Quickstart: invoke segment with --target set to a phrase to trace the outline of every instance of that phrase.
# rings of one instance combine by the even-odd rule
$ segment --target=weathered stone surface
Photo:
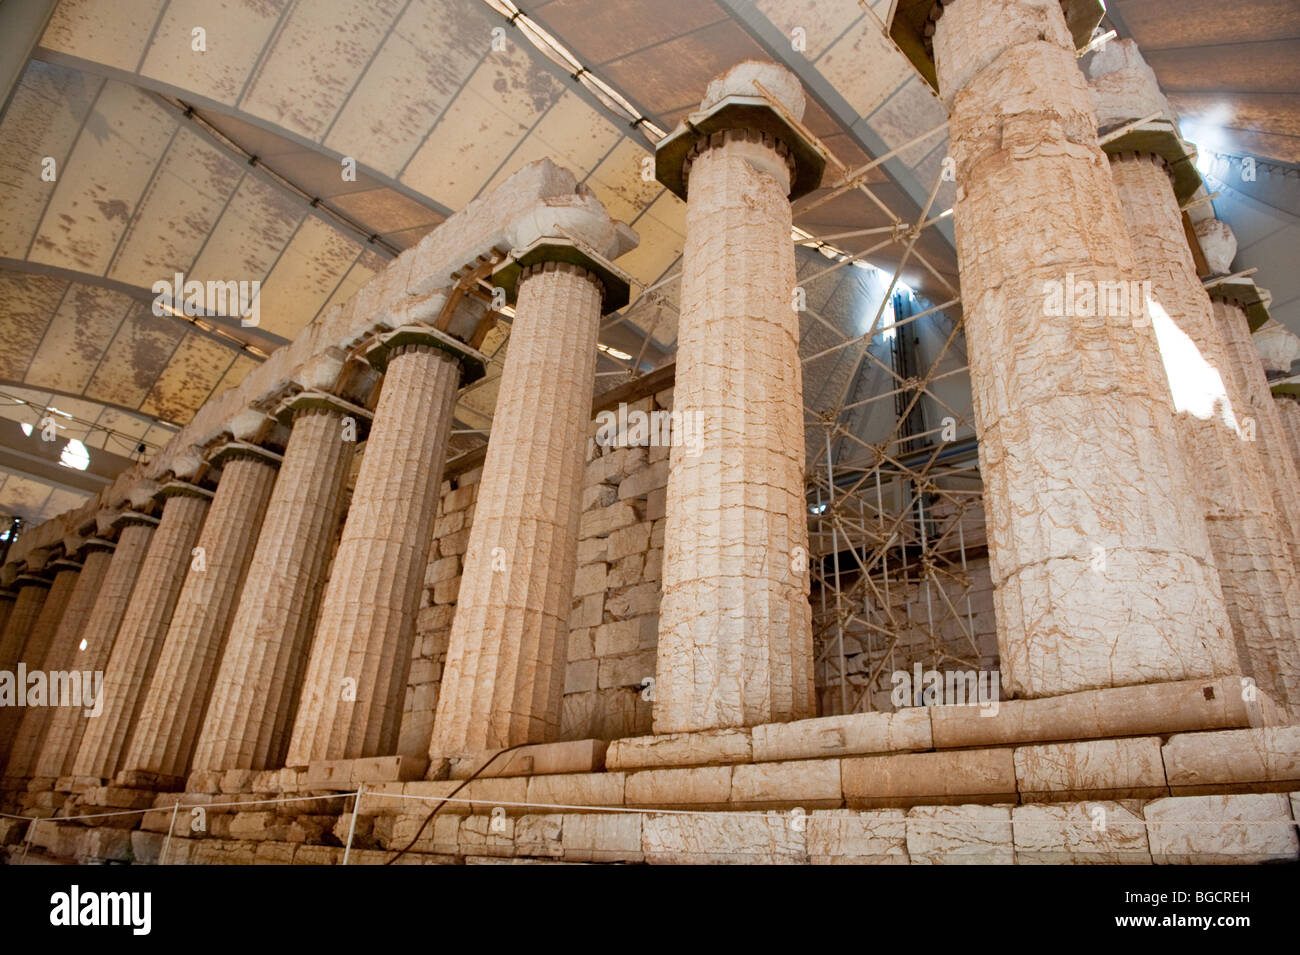
[[[1292,788],[1300,779],[1300,726],[1283,727],[1175,735],[1164,744],[1162,755],[1169,783],[1174,795],[1206,794],[1224,791],[1250,783],[1270,783],[1279,788]]]
[[[954,707],[929,707],[935,748],[951,748],[1165,733],[1262,725],[1265,715],[1258,700],[1247,703],[1240,678],[1228,677],[1215,680],[1170,682],[1143,686],[1106,688],[1034,700],[1001,701],[996,712],[986,717]]]
[[[605,756],[608,743],[602,740],[589,739],[565,742],[548,743],[521,747],[493,759],[494,753],[487,753],[475,758],[451,760],[450,778],[455,779],[466,779],[476,774],[476,778],[487,778],[499,776],[538,775],[597,772],[605,767]]]
[[[847,806],[851,808],[901,807],[930,804],[987,803],[1016,801],[1018,797],[1012,751],[1008,749],[987,749],[843,759],[841,763],[842,787]]]
[[[744,729],[724,729],[691,733],[653,735],[616,740],[610,743],[606,755],[606,766],[612,770],[660,767],[695,766],[748,762],[752,757],[751,731]]]
[[[516,852],[520,855],[559,858],[564,854],[562,837],[565,823],[571,819],[600,818],[596,816],[559,814],[522,815],[514,821],[514,836]],[[639,854],[639,829],[636,841],[636,848]]]
[[[1015,860],[1010,807],[972,805],[949,806],[919,806],[908,811],[906,821],[908,855],[912,865],[993,864],[1010,865]]]
[[[1153,860],[1158,864],[1256,864],[1264,862],[1295,862],[1298,852],[1297,834],[1287,795],[1279,793],[1193,796],[1176,796],[1147,803],[1143,808]]]
[[[836,758],[806,761],[776,762],[736,765],[733,769],[731,799],[734,809],[759,809],[781,807],[811,809],[829,809],[841,807],[845,803],[841,787],[841,761]]]
[[[905,813],[900,809],[887,809],[874,811],[822,810],[809,813],[807,821],[807,845],[810,863],[815,865],[836,864],[909,865]]]
[[[684,815],[648,813],[642,818],[642,846],[646,862],[650,864],[807,864],[807,835],[806,818],[777,813],[760,813],[701,815]]]
[[[1053,800],[1151,798],[1168,792],[1161,755],[1161,740],[1157,737],[1098,740],[1019,747],[1014,750],[1014,765],[1021,799],[1027,801],[1049,801]]]
[[[299,695],[335,535],[342,513],[347,479],[356,444],[345,439],[345,416],[331,409],[312,409],[297,414],[242,590],[195,753],[194,765],[200,769],[263,768],[278,765],[284,757],[290,725]]]
[[[430,751],[435,756],[474,752],[529,742],[548,742],[560,736],[569,613],[576,565],[584,448],[589,422],[602,291],[599,280],[583,268],[551,262],[529,268],[521,279],[510,348],[503,373],[441,688]]]
[[[1079,803],[1047,805],[1025,805],[1012,808],[1012,817],[1016,864],[1074,865],[1079,864],[1151,864],[1146,825],[1139,812],[1118,802]]]
[[[1015,697],[1038,698],[1078,690],[1231,674],[1235,665],[1228,624],[1203,522],[1184,505],[1193,491],[1176,441],[1155,336],[1140,314],[1099,318],[1046,307],[1048,290],[1082,282],[1127,282],[1134,277],[1132,251],[1105,160],[1097,143],[1097,120],[1060,5],[1036,0],[959,1],[945,6],[934,39],[939,88],[950,113],[950,143],[959,189],[954,218],[992,570],[1003,686]]]
[[[915,707],[892,713],[868,713],[800,720],[790,723],[766,724],[752,728],[754,761],[766,761],[925,750],[932,748],[930,708]]]
[[[1273,699],[1300,715],[1300,657],[1294,639],[1300,631],[1300,581],[1290,550],[1290,531],[1275,507],[1268,477],[1253,434],[1248,435],[1239,419],[1248,412],[1248,403],[1236,387],[1222,329],[1200,280],[1184,230],[1182,214],[1163,158],[1125,153],[1111,158],[1111,172],[1120,198],[1140,273],[1151,280],[1152,318],[1173,399],[1176,432],[1188,465],[1202,475],[1191,488],[1203,514],[1239,660],[1236,670],[1251,676]]]
[[[617,772],[588,774],[570,774],[530,777],[527,781],[527,801],[535,807],[539,805],[580,808],[594,806],[620,806],[624,804],[625,773]]]
[[[702,424],[701,448],[671,447],[654,721],[658,733],[756,725],[815,715],[808,571],[796,555],[808,553],[807,523],[804,515],[802,369],[798,351],[798,315],[791,307],[795,273],[790,234],[789,174],[783,157],[755,134],[736,129],[713,139],[690,163],[673,411]]]
[[[326,587],[286,760],[288,765],[303,766],[317,760],[382,755],[396,750],[415,633],[415,622],[438,502],[438,492],[460,374],[460,363],[446,351],[422,344],[402,346],[391,356],[345,524]]]
[[[278,466],[262,456],[241,454],[227,459],[197,544],[203,563],[192,566],[180,593],[134,732],[123,758],[121,769],[150,771],[164,777],[186,777],[226,643],[266,509],[278,472]]]
[[[563,816],[562,853],[564,860],[572,862],[619,862],[640,863],[645,857],[642,848],[642,813],[590,813],[586,814],[567,814]]]
[[[208,498],[190,493],[178,493],[167,497],[159,523],[152,536],[105,667],[102,715],[87,721],[76,758],[73,762],[72,775],[108,779],[115,774],[134,727],[164,642],[176,603],[192,561],[192,553],[209,506]]]
[[[727,766],[645,770],[627,773],[624,803],[629,806],[664,808],[727,809],[732,795],[732,768]]]

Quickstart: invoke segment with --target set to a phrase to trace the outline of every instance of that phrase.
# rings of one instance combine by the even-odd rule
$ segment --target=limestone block
[[[403,785],[402,794],[419,798],[419,804],[413,799],[399,801],[405,805],[422,805],[430,810],[445,798],[446,802],[438,816],[445,814],[462,815],[487,811],[500,805],[511,815],[523,814],[524,810],[518,805],[528,801],[528,778],[520,776],[477,779],[464,783],[460,780],[410,782]],[[385,804],[399,802],[396,800],[385,800]]]
[[[1151,798],[1168,792],[1158,737],[1111,739],[1021,747],[1014,749],[1014,763],[1021,799],[1025,801],[1050,801],[1068,799],[1100,799]]]
[[[615,561],[630,555],[644,553],[648,548],[650,535],[652,528],[652,522],[642,522],[637,524],[630,525],[613,532],[606,539],[607,550],[606,561]]]
[[[612,770],[661,767],[692,766],[748,762],[752,757],[751,732],[746,729],[725,729],[692,733],[653,735],[616,740],[610,743],[606,755],[606,767]]]
[[[584,596],[573,605],[569,618],[569,628],[591,628],[598,627],[604,620],[604,589],[599,592]]]
[[[527,778],[527,801],[535,806],[582,807],[619,806],[624,804],[625,773],[620,772],[584,774],[566,774],[535,776]]]
[[[588,660],[595,657],[594,634],[591,627],[582,627],[577,629],[571,629],[569,633],[567,657],[570,663],[582,660]]]
[[[515,850],[518,855],[558,858],[564,854],[562,835],[565,822],[570,819],[580,820],[590,818],[599,818],[598,815],[552,813],[536,815],[531,814],[521,816],[514,820],[514,836]],[[637,836],[637,849],[639,853],[639,830]]]
[[[829,809],[841,807],[844,803],[841,785],[841,761],[833,759],[759,763],[738,765],[733,768],[731,798],[735,807],[743,809],[772,807],[812,809]]]
[[[563,814],[562,855],[567,862],[617,862],[640,863],[645,859],[642,849],[642,813],[589,813],[589,814]]]
[[[1037,804],[1013,807],[1012,812],[1016,864],[1110,864],[1114,865],[1151,864],[1146,825],[1139,812],[1118,802],[1080,802],[1048,805]]]
[[[165,835],[159,833],[142,831],[134,831],[130,833],[131,855],[133,861],[138,864],[154,865],[163,862],[171,862],[160,858],[165,840]]]
[[[651,492],[665,487],[668,479],[668,460],[664,459],[650,464],[645,468],[629,475],[619,484],[617,493],[618,499],[623,499],[646,496]]]
[[[930,708],[906,708],[895,713],[864,713],[761,725],[753,728],[753,756],[757,762],[845,755],[886,753],[931,749],[932,743]]]
[[[583,513],[580,528],[580,538],[605,537],[620,529],[637,523],[643,518],[634,502],[620,501],[610,506]]]
[[[606,560],[608,545],[608,538],[602,537],[593,537],[580,540],[577,553],[577,559],[580,566],[592,563],[602,562]]]
[[[498,857],[511,857],[514,853],[514,819],[507,817],[477,814],[466,816],[462,821],[457,832],[458,853],[465,855],[480,855]]]
[[[132,861],[132,834],[130,830],[107,827],[96,827],[86,831],[81,848],[81,855],[88,860],[123,862]]]
[[[607,585],[609,589],[617,589],[634,586],[642,581],[644,574],[645,554],[636,553],[619,559],[609,567],[607,578]]]
[[[656,652],[652,650],[644,650],[639,652],[600,660],[598,684],[601,689],[621,687],[641,687],[646,679],[655,677],[655,666]]]
[[[595,655],[600,658],[619,654],[635,652],[640,648],[641,627],[638,621],[634,619],[615,621],[595,627],[593,631]]]
[[[809,813],[807,821],[807,844],[810,863],[815,865],[836,864],[880,864],[909,865],[905,812],[896,808],[862,812],[851,810],[820,810]]]
[[[412,852],[429,852],[447,855],[455,855],[458,848],[457,836],[461,821],[460,815],[446,815],[446,808],[440,812],[421,830],[427,816],[427,809],[416,813],[403,813],[394,820],[388,849],[399,850],[411,845]],[[419,838],[411,844],[419,831]]]
[[[796,820],[786,813],[727,813],[692,815],[671,815],[648,813],[642,818],[642,848],[648,864],[807,864],[807,820]]]
[[[605,602],[606,610],[617,618],[622,619],[658,613],[660,606],[660,592],[658,583],[648,582],[607,596]]]
[[[1143,808],[1153,860],[1158,864],[1257,864],[1265,862],[1295,862],[1298,852],[1296,829],[1286,793],[1195,796],[1175,796],[1146,803]]]
[[[1300,726],[1281,727],[1174,735],[1164,745],[1162,753],[1170,787],[1175,795],[1209,794],[1248,784],[1273,784],[1278,788],[1292,788],[1300,778]]]
[[[581,509],[585,512],[593,509],[606,507],[611,505],[618,500],[618,487],[608,484],[597,484],[583,488]]]
[[[732,768],[726,766],[644,770],[627,774],[624,802],[629,806],[664,808],[728,809],[732,790]]]
[[[565,694],[572,693],[593,691],[597,689],[598,662],[594,659],[590,659],[567,663],[565,674]]]
[[[454,780],[471,778],[477,771],[477,779],[514,776],[597,772],[605,768],[605,755],[608,744],[604,740],[587,739],[574,741],[538,744],[519,748],[492,759],[492,752],[473,759],[453,759],[451,763],[450,778]]]
[[[1018,800],[1012,751],[1007,749],[987,749],[843,759],[841,769],[842,788],[848,808],[867,808],[976,803],[1014,802]]]
[[[1228,224],[1216,218],[1208,218],[1194,224],[1194,230],[1207,264],[1214,275],[1224,275],[1231,273],[1231,264],[1236,255],[1238,244],[1234,233]]]
[[[1011,865],[1014,861],[1014,848],[1010,807],[974,805],[949,806],[919,806],[908,810],[906,821],[908,855],[912,865],[993,864]]]
[[[607,565],[603,563],[597,563],[579,567],[575,576],[573,594],[575,598],[604,592],[606,588]]]

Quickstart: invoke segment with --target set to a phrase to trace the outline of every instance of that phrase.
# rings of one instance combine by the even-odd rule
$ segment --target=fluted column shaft
[[[1290,395],[1281,395],[1273,397],[1274,403],[1279,415],[1288,448],[1296,467],[1300,470],[1300,399]]]
[[[1094,688],[1196,678],[1238,671],[1231,635],[1201,513],[1187,506],[1191,488],[1174,432],[1156,341],[1139,299],[1112,316],[1054,299],[1053,291],[1133,280],[1133,254],[1097,133],[1097,120],[1060,5],[1039,0],[955,0],[943,7],[933,42],[941,94],[948,107],[958,189],[954,220],[989,539],[1003,686],[1019,697],[1041,697]]]
[[[1251,336],[1249,321],[1244,310],[1236,304],[1216,299],[1212,302],[1215,321],[1225,340],[1234,393],[1240,397],[1239,417],[1245,425],[1253,422],[1255,448],[1261,460],[1277,513],[1283,520],[1291,551],[1293,566],[1300,567],[1300,470],[1289,451],[1280,413],[1272,396],[1265,371]]]
[[[785,157],[772,142],[739,130],[713,136],[690,165],[674,411],[702,425],[702,445],[691,449],[676,441],[671,449],[654,713],[657,734],[793,720],[814,715],[811,622],[806,565],[807,529],[803,482],[804,434],[798,316],[791,306],[795,280],[788,179],[779,181],[749,160],[759,154],[764,169],[781,169]]]
[[[43,659],[29,663],[47,672],[47,679],[53,683],[53,674],[76,669],[78,647],[84,636],[91,613],[113,557],[112,546],[99,541],[88,549],[80,572],[76,574],[75,585],[57,625],[57,629]],[[46,705],[26,707],[17,728],[5,775],[30,778],[53,715],[58,710],[68,708],[84,711],[85,707],[70,707],[68,700],[54,700],[51,695]],[[88,691],[82,682],[82,700]]]
[[[9,618],[14,606],[16,595],[10,591],[4,591],[0,593],[0,636],[3,635]]]
[[[67,562],[58,562],[56,571],[39,613],[34,621],[18,657],[18,661],[28,673],[41,668],[59,627],[59,623],[75,590],[81,567]],[[10,752],[18,726],[28,708],[15,706],[0,708],[0,765],[4,764]],[[46,709],[42,706],[34,709]]]
[[[132,738],[122,763],[122,770],[155,773],[168,782],[184,781],[233,618],[277,474],[277,463],[254,451],[238,451],[225,459],[216,491],[197,542],[204,565],[192,567],[186,577]]]
[[[282,764],[314,632],[334,538],[344,505],[347,479],[356,444],[346,439],[343,413],[318,407],[297,414],[231,629],[193,760],[195,770],[274,768]]]
[[[102,673],[109,661],[110,654],[154,534],[154,525],[150,519],[131,517],[122,528],[108,569],[77,643],[84,639],[86,649],[77,651],[69,664],[83,673]],[[88,721],[83,708],[59,707],[50,719],[32,775],[38,778],[57,778],[70,775]]]
[[[559,733],[567,654],[567,631],[575,570],[586,440],[588,436],[602,291],[598,278],[577,266],[548,263],[532,267],[521,280],[506,365],[503,371],[438,702],[430,753],[435,757],[555,739]]]
[[[88,720],[71,774],[85,778],[111,779],[117,771],[146,695],[177,601],[193,557],[192,553],[209,507],[209,499],[194,492],[169,494],[120,626],[105,670],[102,711],[99,717]]]
[[[1133,245],[1139,276],[1151,282],[1152,316],[1176,410],[1175,425],[1189,467],[1200,475],[1193,487],[1203,513],[1242,667],[1280,705],[1296,699],[1300,689],[1300,662],[1295,659],[1294,636],[1300,629],[1300,594],[1283,524],[1278,516],[1257,449],[1239,430],[1241,400],[1235,392],[1225,342],[1197,272],[1182,224],[1181,212],[1164,161],[1152,156],[1127,153],[1112,158],[1111,170]]]
[[[323,601],[287,756],[288,766],[306,765],[313,761],[395,753],[421,592],[460,373],[460,362],[452,354],[430,345],[416,344],[396,348],[389,360],[374,421]]]
[[[24,647],[45,603],[50,586],[47,580],[33,578],[20,578],[16,583],[17,595],[0,640],[0,671],[15,671],[18,662],[21,658]]]

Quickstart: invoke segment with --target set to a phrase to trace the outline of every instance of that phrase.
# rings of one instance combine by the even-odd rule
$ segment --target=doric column
[[[13,583],[16,594],[13,606],[0,639],[0,671],[15,672],[30,633],[40,614],[50,588],[50,581],[33,574],[20,574]]]
[[[3,635],[9,618],[14,606],[16,595],[12,590],[6,589],[0,589],[0,636]]]
[[[158,787],[173,787],[184,783],[230,627],[277,474],[280,457],[248,443],[233,441],[219,447],[209,461],[222,471],[197,544],[198,554],[183,584],[135,729],[121,765],[124,774],[140,773],[155,775]]]
[[[41,669],[76,585],[81,569],[81,563],[66,559],[57,559],[47,567],[47,572],[53,573],[53,579],[18,657],[15,676],[17,690],[25,697],[25,692],[17,683],[33,671]],[[4,765],[14,739],[15,732],[27,707],[19,707],[16,700],[15,705],[0,707],[0,765]]]
[[[654,731],[665,733],[793,720],[814,715],[804,470],[804,432],[798,314],[791,308],[795,276],[790,199],[817,187],[825,160],[756,88],[761,83],[796,120],[803,113],[804,97],[797,78],[779,66],[748,61],[711,83],[698,114],[658,145],[656,162],[660,181],[688,201],[673,411],[702,427],[702,448],[671,447],[654,711]]]
[[[157,522],[153,517],[126,511],[118,520],[120,531],[108,570],[77,643],[77,651],[68,665],[85,674],[94,674],[102,674],[109,661],[110,653],[146,556]],[[60,707],[51,717],[32,775],[36,778],[57,779],[71,774],[83,734],[89,722],[84,708]]]
[[[1268,294],[1257,287],[1251,278],[1217,280],[1209,289],[1216,325],[1222,334],[1226,345],[1229,392],[1232,396],[1245,437],[1253,443],[1261,461],[1277,514],[1281,517],[1290,548],[1293,566],[1300,567],[1300,472],[1290,452],[1280,414],[1273,398],[1263,364],[1252,338],[1253,330],[1268,321]],[[1236,243],[1228,226],[1216,219],[1197,224],[1197,235],[1206,235],[1200,244],[1212,274],[1223,276],[1229,272],[1232,254],[1216,257],[1215,252],[1235,250]]]
[[[1300,396],[1289,392],[1281,394],[1275,393],[1273,399],[1280,418],[1290,453],[1296,466],[1300,469]]]
[[[627,285],[605,261],[572,245],[541,240],[509,270],[518,288],[509,350],[502,376],[440,691],[430,753],[433,759],[558,737],[567,657],[567,631],[576,562],[582,482],[594,384],[597,334],[606,282],[614,282],[622,303],[627,301]]]
[[[292,430],[217,676],[193,761],[193,770],[266,769],[282,765],[288,734],[295,713],[335,537],[344,507],[349,469],[357,447],[358,431],[370,414],[329,395],[305,394],[295,397],[284,410],[292,421]]]
[[[1086,689],[1177,680],[1238,672],[1230,631],[1201,515],[1186,505],[1191,489],[1176,440],[1156,342],[1139,296],[1132,295],[1133,255],[1105,156],[1098,146],[1097,119],[1075,57],[1075,41],[1060,5],[1042,0],[956,0],[941,7],[932,42],[939,90],[950,115],[950,149],[956,168],[958,195],[954,216],[966,335],[987,517],[1003,685],[1016,697],[1044,697]],[[1104,288],[1129,295],[1099,316],[1096,293]]]
[[[164,500],[162,513],[119,628],[105,669],[102,712],[97,718],[88,719],[71,775],[85,779],[113,779],[134,728],[188,570],[196,555],[192,554],[209,507],[211,493],[184,482],[171,482],[158,491]]]
[[[84,638],[89,618],[113,557],[113,545],[105,540],[93,539],[85,543],[81,571],[75,574],[75,585],[57,625],[57,629],[42,660],[31,664],[45,671],[49,687],[54,687],[54,673],[81,670],[77,665],[78,647]],[[54,699],[48,689],[45,704],[24,709],[16,733],[4,775],[23,778],[31,776],[53,714],[63,709],[86,710],[82,703],[93,690],[78,677],[81,699],[75,701]],[[70,687],[71,683],[60,681],[60,687]],[[53,588],[58,587],[57,577]]]
[[[1276,509],[1263,463],[1253,442],[1240,426],[1245,399],[1235,386],[1223,332],[1197,272],[1179,206],[1199,187],[1198,179],[1189,175],[1193,156],[1169,120],[1153,120],[1107,142],[1113,178],[1133,247],[1138,279],[1149,282],[1150,309],[1175,408],[1175,425],[1188,468],[1199,476],[1191,485],[1204,518],[1242,668],[1279,704],[1300,704],[1300,661],[1295,658],[1295,634],[1300,631],[1300,585],[1290,553],[1288,532]],[[1140,120],[1160,94],[1155,79],[1130,40],[1113,43],[1089,65],[1099,97],[1102,128]]]
[[[421,590],[463,360],[457,344],[428,330],[397,330],[371,353],[371,361],[386,371],[374,420],[323,600],[286,759],[290,767],[318,761],[395,753]]]

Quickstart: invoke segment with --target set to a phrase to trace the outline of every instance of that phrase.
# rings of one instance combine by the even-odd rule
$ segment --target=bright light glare
[[[88,451],[83,443],[76,439],[70,439],[60,455],[60,464],[65,467],[83,471],[87,469],[90,459]]]

